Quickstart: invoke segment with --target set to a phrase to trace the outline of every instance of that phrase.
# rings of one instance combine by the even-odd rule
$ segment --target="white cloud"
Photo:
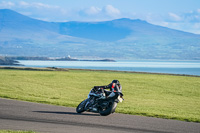
[[[116,8],[111,5],[107,5],[103,7],[102,8],[93,6],[89,7],[90,8],[80,9],[78,12],[77,10],[78,16],[76,16],[76,19],[78,19],[82,21],[103,21],[115,19],[122,17],[121,14],[120,10]]]
[[[166,27],[183,31],[188,32],[199,34],[200,34],[200,14],[199,9],[191,11],[185,12],[183,12],[178,14],[174,13],[170,13],[163,15],[159,17],[155,17],[155,15],[153,15],[152,19],[148,19],[151,20],[147,22],[154,24]]]
[[[186,22],[195,23],[199,23],[200,21],[200,9],[197,9],[197,10],[186,13],[183,14],[184,20]]]
[[[0,4],[0,8],[8,8],[9,9],[15,6],[15,3],[11,2],[2,1]]]
[[[89,15],[95,15],[101,12],[102,9],[101,9],[97,7],[92,6],[92,7],[85,9],[85,13]]]
[[[107,15],[111,16],[112,17],[116,17],[120,15],[121,14],[120,10],[116,8],[111,5],[106,5],[103,9]]]
[[[58,6],[54,6],[46,4],[40,3],[32,3],[31,5],[36,8],[43,8],[50,9],[53,8],[51,9],[58,8],[60,7]]]
[[[30,2],[20,1],[16,2],[2,1],[0,4],[0,8],[10,8],[8,9],[13,8],[13,9],[24,8],[39,8],[48,9],[53,8],[51,9],[59,8],[59,6],[51,5],[38,2]]]
[[[73,9],[60,7],[56,5],[52,5],[44,3],[38,2],[33,2],[25,1],[21,0],[23,1],[8,2],[2,1],[4,2],[0,2],[0,8],[6,8],[14,10],[25,15],[27,15],[30,17],[38,19],[39,18],[43,20],[54,21],[56,22],[61,21],[70,21],[68,20],[75,21],[99,21],[115,19],[122,17],[120,10],[115,7],[111,5],[106,5],[103,7],[90,6],[90,7],[83,9]]]
[[[183,19],[181,17],[174,13],[168,13],[169,17],[174,21],[181,21]]]
[[[197,12],[200,13],[200,9],[197,9]]]
[[[19,4],[19,6],[24,7],[29,7],[31,5],[29,3],[22,1],[20,1]]]
[[[39,2],[15,1],[17,2],[8,2],[2,1],[4,2],[0,2],[0,9],[11,9],[20,13],[36,19],[51,21],[66,21],[66,17],[68,16],[68,10],[66,9],[64,9],[56,5],[51,5]]]
[[[89,16],[90,15],[98,15],[98,17],[102,16],[106,17],[108,16],[112,18],[112,17],[116,17],[120,15],[121,14],[119,9],[116,8],[111,5],[107,5],[102,8],[97,7],[93,6],[90,7],[83,10],[80,10],[81,13],[85,13],[84,14]]]
[[[59,6],[51,5],[38,2],[32,2],[28,3],[28,2],[21,1],[17,3],[19,7],[20,6],[22,8],[27,8],[27,7],[31,8],[46,9],[50,9],[53,8],[51,9],[59,8]]]

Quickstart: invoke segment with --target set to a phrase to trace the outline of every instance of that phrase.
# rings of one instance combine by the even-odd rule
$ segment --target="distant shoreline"
[[[34,60],[49,61],[96,61],[111,62],[116,62],[115,60],[111,59],[77,59],[69,57],[28,57],[19,56],[15,57],[5,57],[11,60]]]
[[[57,58],[53,57],[55,58],[45,57],[26,57],[20,56],[14,57],[4,56],[0,56],[0,65],[18,66],[24,66],[24,65],[19,63],[20,60],[30,60],[45,61],[92,61],[107,62],[116,62],[115,60],[109,59],[100,59],[98,60],[96,59],[97,60],[91,59],[92,60],[88,59],[76,59],[68,57],[61,57]]]
[[[13,66],[11,65],[17,66],[22,64],[19,64],[19,62],[15,60],[11,59],[7,57],[0,56],[0,65],[10,65]]]

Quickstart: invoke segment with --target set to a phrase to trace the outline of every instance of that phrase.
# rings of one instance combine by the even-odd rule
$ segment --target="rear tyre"
[[[106,116],[112,113],[114,113],[117,105],[118,104],[114,102],[110,102],[108,106],[103,109],[99,112],[101,116]]]
[[[88,100],[85,100],[83,101],[77,106],[76,111],[77,113],[81,113],[85,111],[84,107],[85,109],[85,105],[87,101]]]

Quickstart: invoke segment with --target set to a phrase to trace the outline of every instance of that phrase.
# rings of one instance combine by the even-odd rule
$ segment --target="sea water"
[[[200,76],[200,61],[168,61],[148,60],[119,60],[115,62],[92,61],[45,61],[25,60],[18,60],[19,62],[27,67],[51,67],[66,68],[81,69],[85,69],[104,70],[109,70],[128,71],[143,72],[160,73],[179,74],[193,75],[197,75]]]

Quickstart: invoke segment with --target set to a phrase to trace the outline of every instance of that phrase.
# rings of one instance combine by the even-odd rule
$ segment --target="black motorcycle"
[[[104,94],[90,94],[90,97],[81,102],[77,107],[76,110],[77,113],[81,113],[85,111],[97,113],[100,113],[100,115],[105,116],[110,115],[108,114],[114,113],[118,103],[123,101],[124,100],[123,98],[123,94],[120,92],[114,92],[115,94],[115,96],[107,98],[101,98],[103,97],[102,95]],[[104,95],[109,95],[111,93],[110,91],[106,91]]]

